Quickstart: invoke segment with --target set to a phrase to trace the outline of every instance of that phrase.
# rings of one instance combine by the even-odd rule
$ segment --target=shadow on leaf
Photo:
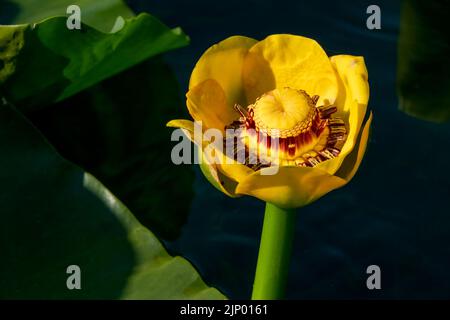
[[[81,166],[100,180],[135,214],[140,221],[159,236],[168,239],[176,239],[187,216],[192,196],[193,172],[185,167],[174,166],[170,157],[172,145],[170,141],[171,130],[167,129],[164,124],[172,118],[183,117],[181,103],[177,81],[169,68],[160,57],[156,57],[119,75],[109,79],[96,86],[62,102],[33,112],[27,115],[64,157]]]

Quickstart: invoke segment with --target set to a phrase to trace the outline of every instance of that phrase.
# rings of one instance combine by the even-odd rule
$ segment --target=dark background
[[[368,1],[237,1],[132,1],[128,4],[137,12],[147,10],[172,27],[179,26],[191,37],[191,46],[166,55],[166,59],[175,71],[183,94],[187,89],[190,73],[199,57],[209,46],[231,35],[243,35],[259,39],[275,33],[292,33],[316,39],[330,55],[347,54],[364,56],[368,68],[371,94],[369,107],[374,113],[373,129],[367,154],[358,173],[349,185],[331,193],[315,203],[299,210],[295,242],[287,294],[289,299],[346,298],[450,298],[450,226],[449,204],[450,190],[450,174],[448,168],[450,129],[449,124],[436,124],[411,117],[400,111],[396,87],[398,43],[401,5],[399,1],[376,1],[381,9],[381,30],[367,30],[366,25]],[[188,220],[179,239],[166,243],[170,251],[185,256],[197,267],[208,284],[218,287],[230,298],[246,298],[250,296],[265,205],[261,201],[248,197],[230,199],[213,188],[196,167],[195,194]],[[366,268],[373,263],[381,267],[382,289],[370,291],[366,287]],[[431,70],[439,75],[440,69]],[[441,63],[448,66],[448,60]]]
[[[380,298],[387,299],[450,298],[450,215],[449,124],[440,124],[422,119],[449,120],[450,86],[450,44],[446,15],[450,10],[450,0],[404,0],[412,5],[414,14],[403,16],[400,1],[375,1],[381,9],[381,30],[368,30],[366,25],[368,1],[320,0],[309,1],[167,0],[163,1],[127,0],[134,12],[149,12],[171,27],[180,26],[191,39],[191,45],[164,55],[164,59],[178,80],[180,97],[186,93],[191,70],[203,52],[213,44],[233,35],[244,35],[260,40],[271,34],[282,33],[297,34],[316,39],[329,55],[344,54],[364,56],[368,70],[371,94],[369,108],[375,114],[367,153],[355,178],[344,188],[332,192],[313,204],[299,210],[287,295],[288,299],[349,299]],[[102,180],[137,216],[139,220],[161,238],[170,253],[187,257],[198,270],[207,284],[218,288],[231,299],[245,299],[250,298],[265,205],[260,200],[248,197],[233,199],[226,197],[210,185],[196,166],[166,166],[170,158],[170,141],[164,138],[159,146],[151,149],[147,158],[138,154],[121,176]],[[179,111],[158,109],[155,117],[151,112],[144,87],[135,86],[133,81],[147,84],[154,98],[164,105],[177,106],[178,96],[165,88],[176,88],[170,73],[158,60],[152,60],[102,84],[119,112],[119,120],[131,117],[128,111],[121,108],[132,100],[142,108],[133,113],[128,137],[124,140],[120,132],[115,135],[131,150],[138,135],[153,137],[152,126],[164,125],[170,113],[183,114],[185,107],[181,102]],[[87,119],[82,112],[90,113],[89,100],[82,94],[64,103],[79,107],[65,110],[57,105],[38,115],[31,115],[33,122],[57,148],[62,155],[92,171],[96,168],[91,162],[104,153],[91,136],[59,139],[55,125],[70,127],[70,123],[61,122],[61,112],[68,119]],[[366,267],[374,264],[381,268],[381,290],[368,290],[366,286]],[[168,221],[177,227],[184,224],[184,212],[178,221],[174,211],[186,211],[190,213],[180,233],[154,229],[155,224]],[[89,141],[85,162],[66,151],[73,149],[71,143],[83,145]],[[2,23],[9,23],[16,8],[1,0],[4,9],[0,13]],[[399,110],[400,101],[418,107],[417,117],[413,117]],[[148,79],[135,76],[145,68],[151,71]],[[159,218],[146,220],[142,213],[157,212]],[[115,82],[118,78],[128,85],[122,95],[123,83],[118,87]],[[193,192],[190,187],[189,177],[194,171],[195,175]],[[151,125],[137,120],[143,118],[144,109]],[[79,123],[74,121],[73,127],[78,129]],[[164,209],[171,213],[164,216]]]

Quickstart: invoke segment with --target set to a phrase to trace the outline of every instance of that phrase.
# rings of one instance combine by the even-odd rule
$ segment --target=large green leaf
[[[0,81],[1,89],[8,99],[24,108],[31,109],[36,106],[55,101],[60,101],[151,57],[167,51],[184,46],[188,43],[188,37],[179,29],[170,29],[155,18],[145,13],[133,18],[126,20],[125,26],[116,33],[106,34],[83,24],[82,30],[69,30],[66,26],[66,18],[61,17],[51,18],[35,25],[0,27],[0,51],[9,53],[0,57]],[[4,70],[7,65],[9,72]]]
[[[1,105],[0,110],[0,207],[0,298],[85,298],[182,299],[186,298],[201,299],[209,298],[218,299],[225,298],[216,289],[206,287],[190,263],[182,258],[169,256],[153,234],[136,221],[128,209],[94,178],[77,167],[61,158],[47,143],[39,133],[19,114],[7,105]],[[66,286],[66,268],[70,265],[78,265],[81,269],[81,290],[68,290]]]
[[[56,16],[66,16],[67,8],[72,5],[76,5],[80,7],[81,11],[81,18],[83,22],[103,32],[108,32],[112,30],[119,17],[123,19],[130,18],[135,15],[130,8],[121,0],[53,0],[49,1],[35,0],[2,0],[0,3],[0,24],[23,24],[39,22],[49,17]]]
[[[26,114],[65,158],[81,166],[100,180],[135,214],[139,221],[152,230],[159,238],[172,239],[178,236],[189,212],[189,205],[193,196],[192,186],[194,175],[192,171],[180,166],[174,166],[171,160],[170,130],[163,125],[172,118],[186,118],[177,82],[169,67],[158,56],[99,84],[73,97],[50,106]]]
[[[166,27],[151,16],[143,15],[135,20],[130,20],[123,30],[113,35],[104,34],[83,25],[84,33],[67,30],[63,18],[47,20],[33,29],[29,25],[21,26],[0,27],[0,60],[6,62],[0,68],[0,89],[23,112],[30,117],[63,156],[92,173],[126,204],[137,216],[140,222],[151,228],[160,237],[171,240],[177,236],[186,219],[192,194],[193,172],[173,166],[170,160],[170,133],[163,124],[172,118],[183,117],[178,85],[170,70],[159,58],[147,63],[141,63],[130,70],[114,76],[115,72],[131,67],[143,59],[186,43],[187,37]],[[106,1],[101,5],[96,1],[81,1],[83,11],[93,12],[121,1]],[[57,14],[56,10],[62,10],[67,2],[60,0],[42,8],[42,12]],[[23,9],[30,14],[38,12],[35,2],[24,1],[14,1],[23,4]],[[96,87],[91,90],[85,90],[68,100],[74,94],[92,84]],[[110,75],[114,77],[96,85]],[[38,18],[29,17],[30,21]]]

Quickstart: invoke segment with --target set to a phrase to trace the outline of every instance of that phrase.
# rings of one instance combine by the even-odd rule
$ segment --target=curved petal
[[[200,147],[197,145],[198,158],[203,160],[199,163],[202,172],[209,182],[216,188],[220,191],[231,197],[236,197],[240,196],[234,193],[237,183],[221,173],[218,169],[216,164],[212,163],[203,152],[203,147]],[[169,121],[166,125],[168,127],[180,128],[183,129],[187,136],[191,141],[195,143],[194,134],[194,125],[193,121],[177,119]]]
[[[368,72],[365,64],[364,57],[360,56],[344,55],[338,55],[330,58],[331,64],[336,71],[338,80],[342,82],[348,97],[352,97],[352,100],[356,100],[359,104],[367,106],[369,99],[369,95]],[[343,109],[344,112],[349,112],[350,108],[344,102]]]
[[[331,175],[326,172],[316,168],[300,167],[280,167],[278,173],[274,175],[262,175],[261,170],[254,173],[246,178],[237,185],[236,193],[250,195],[283,208],[295,208],[304,206],[316,200],[331,191],[344,185],[348,182],[341,178]]]
[[[189,137],[193,142],[193,135],[192,137],[194,130],[194,122],[190,120],[180,119],[175,119],[170,121],[165,125],[168,127],[175,128],[179,128],[187,130],[187,132],[190,136]]]
[[[371,124],[373,117],[371,112],[369,118],[364,126],[364,128],[361,133],[357,144],[352,152],[348,155],[340,168],[336,173],[336,175],[348,181],[352,179],[356,173],[361,163],[365,153],[367,147]]]
[[[359,57],[347,55],[340,55],[331,57],[332,64],[336,71],[339,88],[340,88],[336,103],[338,107],[338,112],[337,116],[343,118],[348,125],[348,135],[344,145],[339,156],[336,158],[322,162],[317,167],[333,175],[338,170],[347,156],[354,148],[360,131],[363,120],[366,114],[369,95],[368,73],[364,61],[364,57]]]
[[[221,170],[224,174],[238,183],[246,178],[250,175],[256,172],[243,164],[236,162],[232,164],[230,164],[224,163],[219,165],[219,170]]]
[[[260,96],[264,93],[276,88],[288,87],[305,90],[310,95],[320,95],[319,104],[327,100],[333,104],[337,95],[337,83],[335,74],[329,59],[324,51],[316,41],[305,37],[286,34],[278,34],[270,36],[254,45],[249,51],[246,57],[243,70],[243,77],[244,85],[248,101],[252,103]]]
[[[215,188],[224,193],[228,196],[234,198],[241,196],[234,193],[235,188],[236,190],[237,183],[221,173],[218,169],[216,164],[211,164],[211,162],[201,148],[196,148],[199,153],[199,158],[202,157],[202,161],[200,164],[200,168],[203,174],[206,178]]]
[[[214,128],[223,131],[225,127],[239,117],[238,113],[228,106],[225,94],[222,88],[216,80],[208,79],[190,89],[186,95],[187,101],[187,105],[189,112],[195,121],[202,121],[204,126],[207,128]]]
[[[257,41],[251,38],[240,36],[234,36],[228,38],[209,48],[201,57],[197,63],[191,75],[189,87],[191,89],[207,79],[213,79],[217,81],[223,89],[226,94],[228,105],[232,107],[236,103],[246,106],[245,96],[243,91],[242,76],[242,68],[245,57],[248,51]]]

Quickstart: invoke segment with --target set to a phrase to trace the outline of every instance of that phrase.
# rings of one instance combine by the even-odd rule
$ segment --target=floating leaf
[[[0,4],[0,24],[20,24],[37,23],[49,17],[58,16],[67,16],[67,8],[72,5],[76,5],[80,7],[81,11],[81,20],[85,23],[103,32],[110,32],[120,16],[125,19],[133,17],[135,13],[121,0],[62,0],[41,1],[33,0],[3,0]]]
[[[14,62],[14,74],[8,74],[7,78],[0,81],[1,89],[8,99],[23,109],[32,109],[39,105],[56,101],[61,101],[99,82],[163,52],[184,46],[188,43],[188,37],[179,29],[171,29],[149,14],[143,13],[136,17],[126,20],[123,28],[118,32],[111,34],[106,34],[83,24],[82,30],[69,30],[66,26],[66,18],[51,18],[35,25],[0,27],[0,52],[5,51],[12,52],[10,46],[16,43],[22,48],[17,55],[8,59]],[[21,40],[13,42],[5,40],[5,29],[14,28],[13,37]],[[0,66],[6,65],[5,60],[0,58]],[[3,66],[0,73],[5,73]]]
[[[61,299],[65,298],[90,299],[124,298],[131,299],[224,299],[223,295],[215,289],[206,286],[190,263],[179,257],[171,257],[151,232],[138,223],[128,209],[96,179],[60,157],[47,143],[41,135],[19,114],[7,105],[0,105],[0,186],[1,190],[0,233],[0,298],[41,299]],[[66,270],[69,265],[78,265],[81,269],[81,290],[68,290],[66,284],[68,276]]]

